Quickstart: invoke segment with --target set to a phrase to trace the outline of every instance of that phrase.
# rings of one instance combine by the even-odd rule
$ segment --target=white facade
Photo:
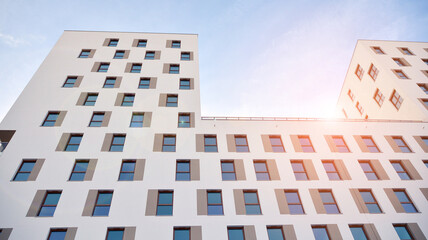
[[[173,239],[174,227],[191,227],[192,239],[228,239],[228,227],[245,227],[245,239],[268,239],[267,226],[293,225],[284,227],[287,239],[315,239],[312,226],[326,226],[331,239],[353,239],[349,225],[373,224],[380,239],[399,239],[393,224],[404,224],[416,239],[424,239],[428,234],[428,166],[423,160],[428,160],[427,129],[428,112],[416,98],[423,98],[418,87],[412,90],[398,80],[388,87],[399,89],[404,99],[399,115],[388,109],[390,89],[385,91],[384,116],[390,120],[370,120],[382,118],[368,104],[370,97],[364,95],[364,89],[373,86],[354,86],[349,77],[353,72],[353,65],[369,55],[380,70],[376,83],[380,83],[388,63],[362,48],[371,47],[371,41],[359,41],[339,102],[348,110],[345,89],[356,87],[355,94],[369,115],[369,120],[360,120],[361,116],[347,111],[348,116],[354,120],[235,119],[213,118],[201,118],[200,109],[197,34],[167,34],[65,31],[0,125],[0,137],[7,135],[5,131],[16,130],[0,157],[0,204],[0,239],[5,239],[7,230],[10,234],[9,239],[48,239],[50,229],[74,228],[74,237],[69,232],[66,239],[106,239],[107,228],[133,228],[136,233],[126,233],[124,239]],[[30,207],[34,205],[38,190],[61,190],[61,195],[52,217],[28,216]],[[84,216],[89,190],[111,190],[113,195],[108,216]],[[173,190],[173,216],[153,216],[150,212],[149,190]],[[224,216],[201,215],[198,209],[206,207],[197,193],[200,189],[221,190]],[[276,195],[277,189],[298,190],[305,214],[281,214],[281,202]],[[142,181],[117,181],[123,159],[145,159]],[[249,215],[240,213],[242,206],[236,193],[238,189],[257,190],[262,215]],[[340,214],[320,213],[319,205],[309,189],[332,189]],[[84,181],[69,181],[76,159],[98,159],[92,179]],[[364,203],[357,203],[349,189],[371,189],[383,213],[361,213]],[[242,159],[246,180],[222,181],[221,160]],[[14,181],[23,159],[45,159],[34,181]],[[181,159],[199,159],[199,169],[191,168],[191,174],[199,170],[199,176],[189,181],[176,181],[176,161]],[[417,209],[416,213],[403,213],[385,189],[405,190]],[[253,160],[274,159],[274,166],[268,170],[272,179],[276,169],[280,180],[257,181]],[[296,180],[291,161],[309,159],[314,167],[305,169],[308,176],[315,173],[317,177],[311,180]],[[377,159],[385,173],[377,173],[381,180],[368,180],[359,162]],[[103,151],[109,134],[126,134],[123,152]],[[339,160],[344,163],[340,174],[343,180],[329,180],[322,160]],[[84,134],[76,152],[65,151],[61,143],[64,139],[64,133]],[[176,135],[176,152],[159,151],[158,134]],[[130,127],[132,112],[151,112],[151,123],[140,128]],[[269,151],[263,135],[280,136],[285,150],[283,153]],[[112,112],[106,127],[88,127],[94,112]],[[216,135],[218,152],[205,152],[199,134]],[[48,112],[66,112],[60,126],[42,127]],[[413,180],[401,180],[390,160],[408,160],[406,170]],[[402,42],[402,47],[409,47],[419,58],[428,58],[427,44]],[[232,135],[245,135],[248,141],[249,152],[236,152],[234,142],[230,142]],[[381,153],[367,152],[355,136],[371,136]],[[77,105],[82,93],[99,93],[94,106]],[[310,137],[315,153],[302,152],[296,135]],[[117,106],[117,98],[123,93],[136,94],[133,106]],[[178,127],[178,113],[188,113],[195,118],[188,128]],[[420,70],[406,71],[414,83],[427,82],[428,78],[418,81],[412,79],[428,66],[405,59]],[[163,94],[178,94],[178,107],[163,107]],[[343,136],[350,153],[337,152],[337,147],[330,136]],[[155,88],[139,89],[139,81],[141,77],[157,78]],[[79,87],[63,87],[67,76],[83,76]],[[401,152],[390,136],[402,137],[410,149],[411,153]],[[106,77],[122,77],[120,86],[116,88],[103,88]],[[193,89],[179,89],[179,78],[193,79]],[[142,63],[141,73],[128,73],[127,63]],[[179,64],[180,74],[165,73],[165,64]],[[386,52],[397,46],[390,42],[373,41]],[[107,72],[96,72],[93,66],[97,63],[111,63]],[[146,51],[160,51],[160,59],[144,60]],[[112,59],[117,50],[129,50],[128,59]],[[90,58],[78,58],[79,54],[86,49],[96,50]],[[134,47],[136,38],[147,40],[147,47]],[[191,60],[180,60],[180,52],[191,52]],[[106,39],[119,39],[117,46],[106,46]],[[181,41],[181,48],[172,48],[170,40]],[[366,78],[368,69],[365,62]]]

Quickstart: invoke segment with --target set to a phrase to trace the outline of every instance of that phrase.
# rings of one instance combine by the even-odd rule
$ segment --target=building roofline
[[[194,35],[198,36],[198,34],[190,33],[169,33],[151,32],[136,32],[118,31],[102,31],[84,30],[64,30],[64,32],[103,32],[120,33],[134,33],[151,34],[168,34],[185,35]]]
[[[363,39],[359,39],[358,38],[357,43],[361,41],[370,41],[374,42],[372,41],[379,42],[400,42],[404,43],[405,42],[420,43],[428,43],[428,42],[418,41],[410,41],[394,40],[379,40]]]
[[[424,121],[412,120],[405,120],[383,119],[359,119],[325,118],[317,118],[295,117],[227,117],[207,116],[202,116],[200,120],[229,121],[309,121],[332,122],[385,122],[416,123],[428,123],[428,122]]]

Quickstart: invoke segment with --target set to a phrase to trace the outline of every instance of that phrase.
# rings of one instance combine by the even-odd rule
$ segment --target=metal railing
[[[202,115],[201,120],[228,121],[321,121],[344,122],[410,122],[421,123],[425,121],[409,120],[399,120],[377,119],[350,119],[328,118],[314,118],[292,117],[217,117],[207,116],[203,116]]]

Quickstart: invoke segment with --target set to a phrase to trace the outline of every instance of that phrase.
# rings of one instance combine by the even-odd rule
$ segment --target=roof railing
[[[329,118],[316,118],[294,117],[219,117],[207,116],[203,116],[202,115],[201,120],[227,121],[325,121],[348,122],[410,122],[421,123],[425,121],[409,120],[396,120],[390,119],[392,120],[384,119],[351,119]]]

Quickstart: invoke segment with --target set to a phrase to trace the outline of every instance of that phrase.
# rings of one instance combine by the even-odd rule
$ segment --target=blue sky
[[[428,0],[367,0],[363,1],[355,0],[320,1],[256,0],[219,1],[209,0],[146,1],[142,0],[129,1],[61,0],[0,0],[0,120],[2,119],[64,30],[85,30],[184,33],[199,33],[199,46],[202,116],[274,116],[297,117],[329,117],[333,115],[338,97],[357,39],[397,40],[406,41],[428,41]]]

